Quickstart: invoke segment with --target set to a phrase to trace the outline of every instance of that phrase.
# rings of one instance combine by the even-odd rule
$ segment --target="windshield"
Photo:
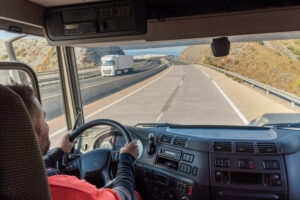
[[[300,81],[300,40],[296,39],[289,40],[265,41],[232,43],[230,53],[227,57],[213,57],[210,45],[176,46],[143,49],[131,47],[119,47],[119,53],[134,57],[133,67],[127,64],[129,58],[119,61],[119,73],[106,78],[104,74],[94,79],[95,86],[90,82],[81,82],[82,97],[85,105],[84,109],[85,121],[89,121],[99,118],[107,118],[116,120],[127,125],[134,125],[138,123],[164,123],[210,125],[260,125],[274,123],[282,123],[293,122],[299,119],[297,115],[299,109]],[[97,51],[94,47],[88,47],[85,51],[91,51],[87,59],[93,61],[98,51],[103,51],[100,47]],[[81,51],[77,50],[76,58],[82,57]],[[80,58],[76,60],[80,66]],[[262,119],[263,123],[258,120]]]
[[[75,53],[85,120],[86,122],[100,118],[106,118],[115,120],[127,125],[135,125],[139,123],[160,123],[210,125],[250,125],[261,126],[265,124],[284,123],[295,123],[300,121],[299,107],[300,103],[300,39],[263,41],[231,43],[231,49],[229,55],[224,57],[213,57],[210,45],[175,46],[170,43],[163,47],[159,42],[154,49],[155,44],[138,46],[84,47],[75,47]],[[47,117],[53,137],[66,130],[64,118],[64,108],[57,57],[56,48],[48,46],[44,38],[28,36],[15,41],[12,46],[15,55],[8,54],[6,43],[19,35],[6,33],[2,30],[0,44],[0,60],[7,62],[11,61],[24,62],[34,69],[38,76],[44,109],[47,113]],[[103,56],[116,55],[117,63],[111,60],[101,61]],[[101,69],[101,66],[110,66],[115,65],[114,69]]]
[[[104,60],[101,62],[101,66],[114,66],[115,64],[115,62],[111,60],[108,61]]]

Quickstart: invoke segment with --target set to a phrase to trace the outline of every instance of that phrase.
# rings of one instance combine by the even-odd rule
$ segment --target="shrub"
[[[252,52],[255,51],[255,48],[251,47],[250,49]]]
[[[291,45],[290,45],[287,47],[290,51],[294,52],[295,48]]]
[[[214,65],[214,61],[213,63],[214,59],[212,56],[206,56],[204,62],[205,64],[210,65]]]
[[[257,43],[262,46],[264,45],[264,42],[262,41],[258,41]]]
[[[290,57],[288,57],[288,60],[291,65],[293,62],[292,58]]]
[[[296,81],[297,86],[300,87],[300,76]]]
[[[281,56],[280,52],[276,52],[278,51],[275,52],[277,56]]]
[[[296,57],[298,58],[296,59],[300,61],[300,57]]]
[[[300,55],[300,48],[298,48],[294,50],[293,53],[297,55]]]
[[[8,56],[4,54],[1,56],[1,60],[5,60],[9,57]]]
[[[235,64],[239,64],[240,63],[239,60],[235,60],[234,63]]]
[[[300,44],[300,39],[295,39],[294,42],[296,44]]]

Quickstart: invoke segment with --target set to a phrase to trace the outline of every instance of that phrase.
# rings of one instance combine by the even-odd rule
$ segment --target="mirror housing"
[[[227,56],[229,54],[230,50],[230,42],[228,38],[229,37],[219,37],[221,38],[216,38],[212,40],[211,46],[212,52],[215,57],[220,57]]]

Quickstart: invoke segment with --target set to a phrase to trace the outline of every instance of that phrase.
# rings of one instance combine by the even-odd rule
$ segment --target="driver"
[[[74,176],[63,175],[58,171],[55,168],[57,161],[61,159],[64,154],[72,149],[76,142],[77,141],[70,142],[68,134],[63,137],[55,148],[49,151],[50,144],[49,135],[49,127],[46,121],[46,115],[40,103],[31,87],[24,85],[13,85],[8,87],[17,93],[23,100],[29,112],[32,122],[34,131],[42,153],[44,157],[52,199],[70,199],[74,200],[84,199],[88,200],[93,199],[102,200],[122,200],[141,199],[138,193],[134,192],[134,168],[133,164],[139,153],[137,144],[135,141],[125,145],[125,146],[120,149],[120,155],[116,178],[116,180],[111,189],[97,189],[95,186],[88,183],[84,180],[80,180]]]

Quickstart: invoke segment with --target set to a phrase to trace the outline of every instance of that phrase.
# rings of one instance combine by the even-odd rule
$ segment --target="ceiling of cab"
[[[77,4],[85,3],[98,2],[102,0],[26,0],[28,1],[48,8],[49,7],[61,6]]]
[[[147,19],[161,19],[175,17],[186,16],[190,16],[202,14],[208,14],[223,13],[240,11],[255,10],[259,9],[282,8],[292,6],[296,6],[300,5],[300,0],[146,0],[147,10]],[[36,4],[40,5],[44,7],[49,7],[69,5],[75,4],[96,2],[103,1],[114,1],[112,0],[26,0]]]

